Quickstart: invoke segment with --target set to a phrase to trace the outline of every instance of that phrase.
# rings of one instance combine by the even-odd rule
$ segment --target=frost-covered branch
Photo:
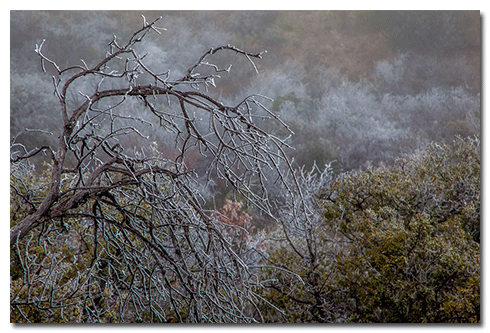
[[[195,71],[200,66],[211,67],[217,72],[230,72],[231,66],[223,70],[208,61],[208,56],[227,50],[248,59],[256,71],[252,58],[260,59],[264,52],[250,53],[229,45],[208,49],[178,80],[169,80],[169,72],[158,74],[145,64],[145,55],[139,55],[136,46],[152,31],[161,31],[155,25],[158,20],[148,23],[143,16],[144,24],[123,46],[113,37],[105,58],[92,67],[83,61],[83,66],[73,66],[63,69],[41,52],[44,42],[35,47],[43,69],[50,64],[57,72],[53,81],[62,122],[57,145],[41,147],[27,152],[12,152],[12,174],[13,216],[10,236],[13,259],[20,267],[13,277],[10,308],[26,321],[30,321],[34,312],[39,311],[53,322],[59,317],[82,322],[116,321],[251,322],[262,318],[256,311],[260,298],[253,290],[257,285],[257,277],[233,245],[233,239],[224,231],[228,226],[218,219],[216,213],[206,208],[195,171],[188,164],[188,155],[196,150],[209,161],[206,179],[220,179],[228,183],[252,205],[267,215],[276,218],[266,186],[268,174],[288,191],[290,198],[300,197],[304,201],[301,192],[288,183],[294,176],[286,151],[289,147],[284,140],[268,133],[255,119],[276,121],[288,128],[265,104],[271,100],[259,95],[249,96],[236,105],[228,105],[200,90],[216,83],[217,74],[199,76]],[[149,128],[158,128],[165,134],[172,133],[177,154],[165,156],[144,132]],[[47,172],[38,179],[21,166],[43,151],[51,156]],[[131,151],[125,142],[134,138],[143,142],[138,150]],[[80,89],[79,82],[93,82],[92,90]],[[125,109],[129,105],[140,108],[136,116]],[[140,76],[150,77],[152,83],[138,84]],[[77,104],[67,96],[83,96]]]

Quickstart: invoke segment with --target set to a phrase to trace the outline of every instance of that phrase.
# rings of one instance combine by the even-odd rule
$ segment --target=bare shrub
[[[209,49],[179,77],[172,77],[170,72],[155,72],[145,64],[146,55],[137,50],[150,32],[163,30],[145,19],[143,25],[124,44],[114,37],[104,58],[93,66],[83,63],[62,69],[44,53],[44,41],[36,48],[43,70],[55,71],[52,80],[60,121],[58,142],[31,149],[13,139],[11,147],[11,322],[249,322],[262,320],[256,308],[261,297],[254,291],[259,281],[253,271],[233,249],[233,244],[223,230],[215,212],[205,209],[197,174],[189,166],[197,153],[207,158],[206,178],[226,180],[249,204],[273,218],[265,182],[276,181],[295,195],[294,186],[285,183],[291,168],[285,152],[286,144],[257,125],[256,119],[281,121],[266,106],[270,99],[259,95],[249,95],[235,105],[227,106],[207,93],[231,67],[221,68],[211,62],[215,54],[228,52],[244,57],[257,70],[252,59],[260,59],[263,53],[250,53],[229,45]],[[167,138],[172,138],[176,153],[166,157],[149,137],[159,131]],[[50,159],[43,175],[32,174],[31,158],[43,154]],[[270,180],[265,179],[266,170],[276,178]]]

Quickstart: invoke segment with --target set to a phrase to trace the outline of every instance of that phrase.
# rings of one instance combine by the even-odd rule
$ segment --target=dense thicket
[[[301,278],[279,271],[269,270],[264,273],[271,279],[264,293],[268,300],[284,310],[283,318],[275,312],[269,312],[268,321],[310,322],[470,322],[480,322],[480,140],[476,137],[456,140],[452,145],[432,144],[425,151],[397,160],[395,166],[369,167],[363,171],[354,171],[331,178],[318,194],[317,204],[323,219],[315,225],[313,237],[304,232],[297,232],[291,241],[283,241],[270,249],[269,263],[295,271]]]

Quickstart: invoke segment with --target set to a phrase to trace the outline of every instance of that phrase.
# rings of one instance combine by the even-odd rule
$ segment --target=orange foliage
[[[254,233],[254,237],[250,234],[256,227],[251,225],[252,218],[246,211],[241,211],[243,203],[227,199],[224,205],[214,216],[216,220],[227,225],[223,232],[232,238],[234,243],[244,250],[247,249],[254,248],[261,251],[265,251],[268,247],[269,243],[264,239],[265,231]]]
[[[254,228],[250,226],[251,216],[244,211],[239,212],[242,207],[242,203],[240,202],[230,200],[226,199],[225,205],[219,210],[219,214],[216,214],[215,218],[219,221],[226,224],[240,227],[247,230],[251,230]],[[232,227],[231,230],[236,231],[241,228]]]

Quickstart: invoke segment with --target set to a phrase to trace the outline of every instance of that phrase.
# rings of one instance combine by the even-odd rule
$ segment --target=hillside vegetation
[[[11,11],[10,102],[10,320],[14,323],[34,322],[243,323],[313,322],[318,323],[480,323],[481,64],[480,12],[476,11],[142,11]]]

